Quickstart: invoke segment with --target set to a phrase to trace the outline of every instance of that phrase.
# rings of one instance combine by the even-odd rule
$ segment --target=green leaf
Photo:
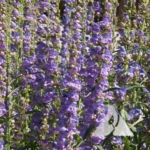
[[[130,150],[130,141],[127,137],[123,137],[124,145],[125,145],[124,148],[126,150]]]
[[[100,150],[104,150],[102,146],[98,145],[95,146]]]
[[[11,92],[9,93],[8,97],[10,97],[14,92],[18,90],[21,86],[20,86],[16,88]]]
[[[127,90],[129,90],[135,88],[146,88],[144,86],[136,85],[134,86],[128,87]]]
[[[94,129],[94,125],[92,125],[86,130],[86,134],[85,132],[83,139],[86,139],[90,134],[93,130]]]
[[[42,112],[38,110],[34,110],[32,111],[25,112],[25,114],[31,114],[35,112]]]
[[[102,91],[104,92],[107,92],[120,89],[121,88],[114,87],[116,88],[110,88],[106,90]]]
[[[128,120],[128,114],[126,110],[124,109],[122,109],[121,112],[120,112],[123,119]]]
[[[129,126],[133,132],[137,132],[136,127],[135,127],[131,125]]]
[[[131,126],[135,127],[134,126],[145,119],[142,118],[145,116],[140,116],[138,120],[131,125]]]
[[[82,141],[79,141],[75,147],[77,148],[78,147],[84,142],[84,140],[80,140]]]
[[[1,124],[7,121],[4,119],[0,119],[0,124]]]

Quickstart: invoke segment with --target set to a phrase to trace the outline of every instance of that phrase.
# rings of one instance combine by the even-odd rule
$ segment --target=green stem
[[[10,53],[9,49],[11,48],[9,48],[10,42],[10,28],[11,18],[10,16],[11,12],[10,7],[11,9],[10,5],[7,5],[7,9],[8,13],[7,15],[7,19],[6,24],[7,22],[7,26],[6,35],[7,33],[6,40],[6,47],[7,45],[6,58],[7,63],[6,70],[7,74],[6,89],[7,89],[6,94],[6,98],[5,98],[7,110],[8,111],[6,125],[6,150],[10,150],[11,134],[11,113],[12,105],[10,103],[9,91],[10,81],[11,78],[10,77]]]

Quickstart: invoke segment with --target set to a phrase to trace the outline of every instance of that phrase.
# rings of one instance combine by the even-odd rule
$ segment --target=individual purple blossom
[[[135,74],[134,73],[134,69],[131,67],[130,67],[127,72],[127,75],[131,78],[133,78]]]
[[[1,65],[4,63],[4,59],[5,60],[3,56],[0,56],[0,65]]]
[[[77,22],[73,22],[71,25],[74,29],[78,29],[82,28],[82,25],[81,27],[80,22],[76,21]]]
[[[106,49],[102,55],[101,58],[105,61],[111,61],[113,58],[112,52],[110,50]]]
[[[93,5],[93,10],[96,11],[103,9],[100,7],[100,3],[96,1],[95,1]]]
[[[93,23],[92,26],[92,31],[95,32],[99,32],[100,31],[100,27],[98,23]]]
[[[130,67],[134,69],[135,70],[139,70],[139,64],[136,62],[129,62]]]
[[[68,94],[68,97],[72,99],[70,100],[77,101],[79,100],[79,96],[77,91],[75,90],[70,90]]]
[[[5,51],[6,49],[6,45],[4,43],[0,43],[0,49],[1,51]]]
[[[118,73],[119,73],[123,72],[123,68],[122,68],[121,64],[116,64],[115,68],[115,72]]]
[[[57,65],[55,61],[50,61],[52,62],[47,63],[45,67],[49,70],[47,71],[50,71],[52,73],[56,72],[57,68]]]
[[[91,138],[91,142],[94,144],[98,144],[104,140],[106,138],[103,136],[95,136],[97,137],[92,136]]]
[[[2,116],[6,114],[7,112],[5,104],[0,103],[0,116]]]
[[[144,31],[140,30],[137,30],[136,34],[137,32],[137,35],[142,36],[144,36]]]
[[[146,149],[146,143],[143,143],[141,147],[143,148],[141,149]]]
[[[4,140],[0,139],[0,150],[3,150],[4,148]]]
[[[122,85],[124,86],[120,86],[120,89],[116,90],[115,90],[114,94],[116,98],[120,101],[123,101],[124,99],[124,97],[126,93],[126,86]]]
[[[105,33],[101,35],[100,40],[103,44],[110,43],[112,42],[111,32],[107,32],[109,33]]]
[[[141,77],[145,77],[146,75],[146,71],[142,68],[140,68],[139,71],[139,76]]]
[[[124,15],[125,20],[129,20],[129,15],[128,14],[124,12],[123,17]]]
[[[99,39],[99,35],[95,33],[93,33],[91,38],[90,41],[92,43],[97,43]]]
[[[120,29],[122,28],[118,29],[118,33],[122,36],[126,36],[125,35],[124,29]]]
[[[150,95],[146,96],[146,101],[149,106],[150,106]]]
[[[73,82],[68,82],[67,85],[72,88],[73,88],[78,91],[81,91],[82,88],[81,83],[76,81],[75,83]]]
[[[111,21],[110,17],[105,15],[104,15],[102,19],[102,21],[100,21],[99,25],[100,23],[100,26],[104,27],[102,26],[106,26],[110,25]]]
[[[129,34],[130,34],[131,37],[134,37],[135,35],[135,31],[133,30],[131,30]]]
[[[144,114],[142,113],[141,109],[137,108],[133,108],[129,111],[128,116],[128,120],[134,120],[136,118],[141,116],[142,115]]]
[[[118,55],[122,57],[125,56],[126,56],[127,53],[125,47],[124,46],[120,46],[118,47],[119,51],[118,49]]]
[[[106,7],[105,5],[106,9],[110,9],[112,6],[113,5],[109,2],[106,2]]]
[[[123,142],[121,137],[117,136],[114,136],[113,138],[112,136],[111,143],[116,145],[121,146]]]

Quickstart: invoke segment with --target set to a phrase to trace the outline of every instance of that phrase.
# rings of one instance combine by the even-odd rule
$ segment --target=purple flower
[[[76,31],[73,36],[73,39],[76,40],[81,39],[81,33],[78,31]]]
[[[46,69],[52,73],[56,72],[57,68],[57,65],[55,61],[50,61],[52,62],[48,62],[45,67],[45,69]]]
[[[107,10],[111,8],[112,4],[110,2],[106,2],[106,6],[105,6]]]
[[[111,61],[113,58],[112,52],[109,50],[105,50],[105,51],[102,55],[102,59],[106,61]]]
[[[12,15],[16,17],[19,16],[19,12],[15,7],[12,12]]]
[[[126,35],[125,34],[123,29],[118,29],[118,33],[122,36]]]
[[[143,143],[141,147],[143,148],[141,149],[146,149],[146,143]]]
[[[102,34],[102,36],[100,38],[100,39],[103,44],[109,43],[113,42],[112,41],[111,33],[106,33]]]
[[[0,64],[1,66],[4,62],[4,57],[0,56]]]
[[[6,114],[7,113],[6,106],[4,104],[0,103],[0,117]]]
[[[118,55],[123,57],[127,54],[126,51],[125,47],[124,46],[120,46],[118,47],[119,51],[118,49]]]
[[[32,123],[40,123],[41,119],[43,116],[44,115],[40,112],[34,112],[32,116]]]
[[[141,36],[144,36],[144,32],[141,30],[137,30],[136,34],[137,32],[137,35]]]
[[[131,30],[129,34],[130,34],[131,37],[134,37],[135,35],[135,34],[134,30]]]
[[[73,24],[71,25],[74,29],[78,29],[82,28],[82,25],[81,27],[80,22],[73,22]]]
[[[139,64],[136,62],[130,62],[129,64],[131,67],[132,68],[135,70],[139,70]]]
[[[101,20],[99,24],[101,25],[99,26],[108,26],[111,22],[111,20],[109,16],[103,16],[102,22]]]
[[[68,97],[72,99],[74,101],[78,101],[79,99],[79,95],[77,91],[75,90],[70,90],[68,94]]]
[[[54,92],[46,92],[48,93],[44,93],[42,97],[42,102],[47,103],[51,102],[54,95]]]
[[[4,43],[0,43],[0,49],[1,51],[5,51],[6,49],[6,47]]]
[[[73,88],[78,91],[81,91],[82,85],[81,87],[81,83],[76,82],[78,83],[74,82],[76,83],[70,82],[68,82],[67,85],[72,88]]]
[[[57,56],[57,51],[53,49],[49,50],[49,59],[52,60],[56,58]]]
[[[131,78],[135,77],[134,76],[134,69],[130,67],[128,70],[127,75]]]
[[[68,54],[68,53],[67,49],[62,49],[60,53],[60,54],[62,57],[66,57]]]
[[[117,73],[121,73],[123,70],[121,64],[116,64],[115,71]]]
[[[140,116],[141,114],[142,116],[142,112],[141,109],[137,108],[133,108],[129,111],[128,116],[128,120],[132,120],[135,119],[135,118]]]
[[[101,8],[99,2],[95,1],[93,6],[93,10],[96,11],[103,9]]]
[[[64,24],[68,24],[70,19],[68,16],[68,15],[65,14],[62,19],[62,23]]]
[[[123,145],[122,144],[122,138],[118,136],[114,136],[111,140],[111,143],[115,144],[119,146]]]
[[[149,106],[150,106],[150,96],[149,94],[146,98],[146,100]]]
[[[123,14],[125,19],[128,20],[129,20],[129,15],[128,14],[124,12],[124,14]]]
[[[94,144],[98,144],[106,138],[103,136],[95,136],[97,137],[92,136],[91,138],[91,142]]]
[[[122,85],[124,86],[119,87],[121,88],[117,90],[115,90],[114,94],[118,100],[123,101],[124,97],[126,93],[126,86]]]
[[[142,67],[141,69],[140,67],[139,72],[140,77],[145,77],[146,73],[146,72]]]
[[[134,43],[133,48],[132,46],[132,50],[137,50],[139,46],[137,43]]]
[[[99,35],[98,35],[94,33],[93,32],[91,39],[90,38],[91,43],[97,43],[99,39]]]
[[[3,150],[4,148],[4,140],[0,139],[0,150]]]
[[[100,31],[100,27],[98,23],[93,23],[92,26],[92,31],[97,32],[99,32]]]

